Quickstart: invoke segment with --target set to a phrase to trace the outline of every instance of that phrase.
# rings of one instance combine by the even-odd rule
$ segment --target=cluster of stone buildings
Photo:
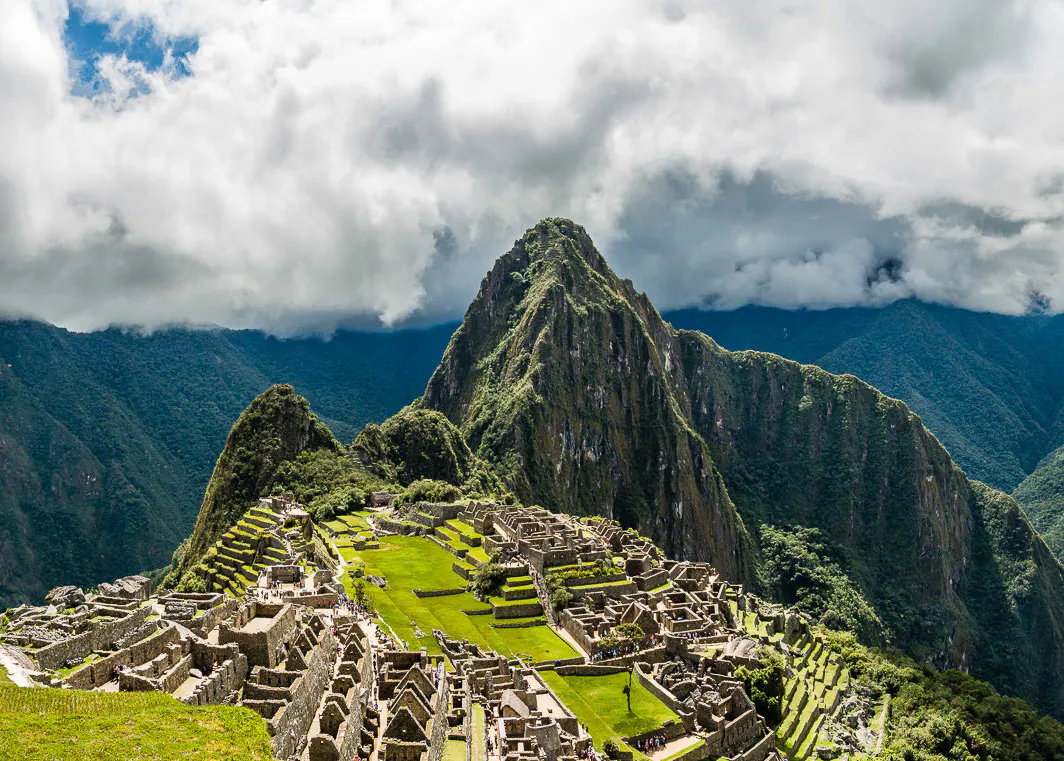
[[[435,631],[443,656],[395,649],[372,621],[347,604],[338,576],[344,563],[296,505],[272,497],[243,520],[262,528],[259,545],[239,548],[240,557],[219,546],[212,569],[226,578],[229,560],[251,561],[256,576],[243,596],[220,592],[151,594],[149,580],[136,576],[101,585],[90,595],[70,586],[53,590],[45,606],[9,610],[0,645],[16,649],[40,685],[81,689],[167,692],[188,705],[241,704],[265,719],[277,758],[323,761],[440,761],[448,740],[466,742],[466,761],[474,761],[473,746],[484,745],[491,761],[573,761],[598,757],[591,735],[532,665]],[[524,603],[549,615],[550,624],[582,651],[580,658],[551,664],[560,675],[605,675],[627,671],[680,718],[654,732],[668,741],[695,740],[677,761],[722,757],[739,761],[778,760],[774,732],[758,714],[735,670],[757,664],[762,639],[748,637],[742,621],[751,600],[706,564],[667,560],[651,542],[609,520],[563,517],[541,509],[474,504],[418,505],[398,513],[387,509],[372,521],[374,532],[422,533],[441,544],[454,531],[476,532],[476,537],[462,536],[461,546],[481,546],[489,556],[502,557],[510,575],[523,580],[502,592],[507,604]],[[792,615],[774,611],[761,622],[766,632],[785,642],[807,636],[804,623]],[[472,715],[475,702],[487,712],[486,730],[477,736]],[[566,590],[568,603],[552,611],[551,591]],[[619,637],[635,624],[642,638]],[[624,738],[638,748],[646,737]]]

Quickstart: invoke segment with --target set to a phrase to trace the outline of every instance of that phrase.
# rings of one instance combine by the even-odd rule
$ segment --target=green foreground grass
[[[621,744],[621,738],[649,731],[661,726],[668,720],[680,720],[677,715],[634,679],[632,683],[632,711],[628,711],[627,703],[622,690],[628,683],[628,673],[622,673],[600,676],[562,676],[553,671],[540,671],[541,675],[554,692],[574,713],[580,722],[586,725],[598,749],[611,737]],[[636,752],[636,758],[644,758],[640,753]]]
[[[169,696],[159,693],[132,693],[106,694],[67,690],[0,687],[0,761],[114,761],[168,760],[217,761],[268,761],[272,756],[265,722],[250,709],[220,706],[188,707]]]
[[[365,564],[367,573],[382,576],[389,582],[386,590],[368,583],[364,585],[380,617],[412,648],[424,646],[433,654],[441,651],[430,633],[437,628],[456,638],[463,638],[507,656],[516,656],[534,662],[574,657],[576,653],[570,645],[547,626],[503,629],[491,627],[500,621],[491,615],[468,615],[462,610],[485,610],[491,607],[477,601],[469,591],[449,596],[417,598],[411,589],[446,589],[464,587],[466,583],[451,567],[456,557],[428,539],[414,536],[388,536],[381,539],[380,549],[361,551],[340,547],[340,551],[346,560]],[[350,579],[344,578],[349,594],[353,593],[353,585]],[[420,628],[424,636],[416,637],[412,621]]]

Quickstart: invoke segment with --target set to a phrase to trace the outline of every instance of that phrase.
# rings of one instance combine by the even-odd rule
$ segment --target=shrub
[[[197,573],[195,567],[184,572],[174,591],[189,593],[203,593],[208,591],[206,584],[202,577]]]
[[[446,503],[457,501],[461,496],[460,490],[455,486],[443,481],[423,479],[412,482],[397,499],[396,504],[411,504],[419,502]]]
[[[488,561],[477,568],[471,573],[470,587],[476,596],[483,598],[498,592],[506,577],[506,569],[497,563]]]
[[[573,600],[573,594],[567,589],[561,587],[553,590],[550,594],[550,603],[553,610],[558,611],[565,609]]]
[[[764,654],[757,668],[741,666],[735,670],[735,677],[743,682],[750,697],[753,701],[758,713],[775,726],[782,718],[783,699],[785,684],[785,664],[782,656],[776,650],[769,650]]]

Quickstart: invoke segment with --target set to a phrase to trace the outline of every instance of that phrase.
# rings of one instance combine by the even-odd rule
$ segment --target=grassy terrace
[[[380,549],[360,551],[342,547],[338,548],[345,560],[364,563],[367,573],[382,576],[388,580],[388,588],[383,590],[369,583],[364,585],[378,613],[411,648],[425,646],[432,654],[440,651],[431,634],[434,627],[454,637],[463,638],[506,655],[522,657],[535,662],[576,656],[575,650],[546,625],[521,628],[495,628],[491,625],[499,622],[491,615],[467,615],[464,610],[491,610],[490,605],[479,602],[468,592],[448,596],[419,598],[412,593],[413,588],[444,589],[465,587],[466,582],[452,570],[453,555],[426,538],[411,536],[382,537]],[[412,622],[419,626],[424,636],[417,638]],[[354,589],[351,580],[344,578],[349,594]]]
[[[186,707],[168,695],[157,693],[132,693],[108,694],[61,690],[31,689],[0,686],[0,759],[27,761],[112,761],[119,758],[128,761],[179,759],[197,761],[270,761],[271,753],[265,722],[249,709],[219,706]]]
[[[632,681],[632,712],[628,711],[622,689],[628,682],[628,673],[599,676],[562,676],[553,671],[540,671],[541,675],[554,692],[589,730],[597,747],[601,749],[606,740],[612,738],[624,747],[621,737],[646,732],[659,727],[668,720],[679,720],[678,716],[636,681]],[[635,750],[635,758],[647,758]]]

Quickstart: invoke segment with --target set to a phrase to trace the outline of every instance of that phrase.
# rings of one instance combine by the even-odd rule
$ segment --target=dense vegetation
[[[889,692],[891,696],[888,738],[881,757],[895,761],[1045,761],[1064,758],[1064,726],[1052,718],[1041,716],[1025,702],[1001,695],[987,684],[956,670],[937,671],[896,653],[889,655],[860,646],[851,634],[823,630],[833,650],[842,655],[857,683],[868,688],[875,699]]]
[[[833,628],[856,632],[864,642],[876,643],[885,641],[886,631],[876,612],[844,569],[848,565],[844,558],[844,550],[830,542],[819,529],[800,527],[785,529],[762,524],[759,533],[763,562],[761,566],[766,588],[774,599],[788,605],[796,605],[822,624]]]

